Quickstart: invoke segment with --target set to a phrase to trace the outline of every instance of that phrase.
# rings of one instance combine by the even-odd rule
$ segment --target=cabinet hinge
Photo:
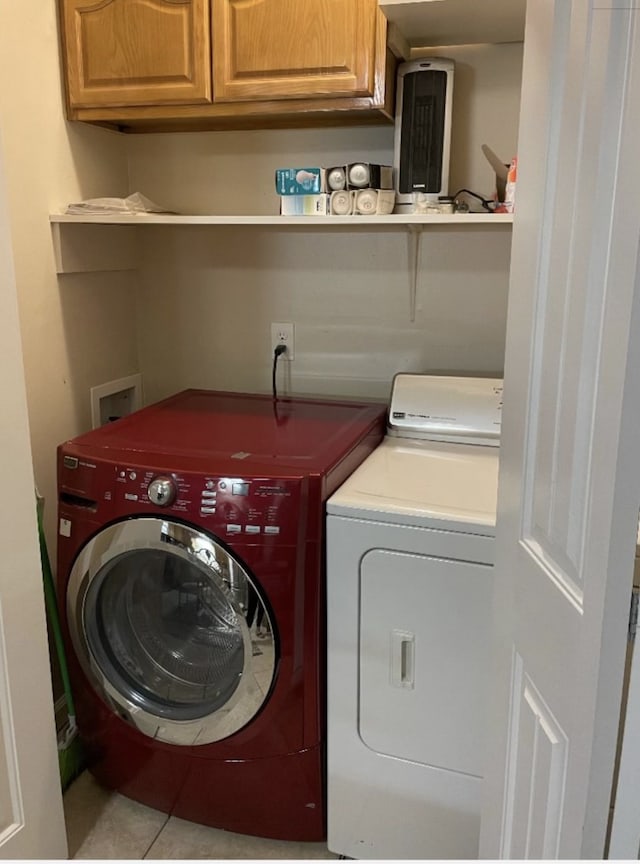
[[[629,641],[631,641],[635,638],[638,625],[638,619],[639,601],[640,593],[638,589],[634,589],[632,593],[629,618],[628,637]]]

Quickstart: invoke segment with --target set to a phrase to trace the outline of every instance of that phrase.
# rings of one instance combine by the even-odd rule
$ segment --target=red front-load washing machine
[[[382,439],[384,406],[195,390],[188,390],[61,445],[58,452],[59,521],[58,532],[58,587],[80,731],[86,743],[91,771],[105,785],[160,810],[191,820],[238,832],[291,840],[316,840],[324,838],[324,540],[325,500]]]

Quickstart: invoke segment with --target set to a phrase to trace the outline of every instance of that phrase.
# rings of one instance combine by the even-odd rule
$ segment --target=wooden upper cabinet
[[[212,0],[214,102],[306,98],[334,96],[374,96],[376,87],[376,44],[376,28],[384,25],[384,18],[379,14],[377,0]],[[382,62],[384,66],[384,37]]]
[[[189,104],[211,102],[211,58],[209,0],[61,0],[62,24],[69,105],[73,108],[137,105]]]
[[[376,0],[59,0],[68,119],[108,124],[126,131],[158,131],[198,129],[283,128],[389,122],[393,120],[393,97],[395,89],[395,60],[386,46],[387,25]]]

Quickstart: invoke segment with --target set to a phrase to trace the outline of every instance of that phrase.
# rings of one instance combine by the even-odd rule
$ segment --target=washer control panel
[[[251,540],[257,540],[261,537],[281,538],[295,541],[300,507],[300,480],[238,477],[205,476],[186,472],[162,473],[131,465],[116,465],[114,491],[105,493],[105,498],[113,497],[113,503],[118,508],[118,502],[123,502],[132,513],[162,508],[187,520],[194,519],[221,537]]]

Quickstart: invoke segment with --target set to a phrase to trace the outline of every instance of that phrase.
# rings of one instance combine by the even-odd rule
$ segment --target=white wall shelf
[[[265,216],[148,214],[126,215],[81,215],[51,214],[50,219],[52,228],[56,270],[58,274],[86,272],[131,270],[137,268],[136,229],[145,226],[209,226],[213,227],[234,226],[238,228],[262,227],[281,230],[328,231],[373,231],[406,230],[411,238],[429,228],[443,227],[457,230],[475,226],[510,227],[513,220],[513,214],[468,213],[444,215],[411,214],[380,216]]]
[[[148,214],[124,215],[78,215],[54,214],[50,216],[57,274],[67,274],[85,272],[129,270],[138,268],[135,239],[136,229],[145,226],[208,226],[263,227],[288,230],[299,229],[308,231],[325,230],[337,232],[362,232],[397,230],[406,230],[408,241],[409,289],[410,321],[415,321],[417,276],[421,235],[425,230],[443,228],[462,230],[473,226],[509,228],[513,221],[513,214],[471,213],[458,213],[449,215],[403,214],[384,216],[318,216],[314,217]]]
[[[410,225],[448,225],[457,227],[474,224],[510,224],[513,220],[513,214],[471,213],[458,213],[449,215],[415,214],[398,214],[383,216],[337,216],[217,215],[140,214],[132,215],[78,215],[54,214],[49,217],[52,225],[124,225],[131,226],[154,225],[208,225],[263,226],[319,228],[328,227],[339,229],[345,226],[355,226],[367,229],[392,226],[399,227]]]
[[[379,0],[379,5],[389,22],[396,28],[410,48],[460,45],[467,44],[519,42],[524,40],[525,0]]]

